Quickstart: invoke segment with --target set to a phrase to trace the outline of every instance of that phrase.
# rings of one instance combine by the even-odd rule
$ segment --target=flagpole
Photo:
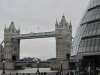
[[[27,27],[26,29],[26,35],[27,33]]]

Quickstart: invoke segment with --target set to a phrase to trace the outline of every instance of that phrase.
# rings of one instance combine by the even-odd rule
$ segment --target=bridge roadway
[[[27,64],[31,64],[36,63],[38,62],[30,61],[15,61],[15,66],[21,66]],[[43,64],[50,65],[52,63],[49,61],[41,61],[38,63]]]
[[[55,31],[50,31],[52,32],[45,32],[35,33],[23,34],[17,35],[13,34],[11,38],[20,39],[30,39],[41,38],[54,37],[55,37]]]

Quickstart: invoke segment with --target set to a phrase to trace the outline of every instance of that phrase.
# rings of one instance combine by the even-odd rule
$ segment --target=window
[[[93,24],[91,24],[89,30],[93,30]]]
[[[87,47],[83,47],[83,51],[81,52],[85,52],[86,48]]]
[[[92,33],[92,35],[95,35],[96,31],[97,30],[93,30]]]
[[[96,33],[98,36],[100,33],[100,29],[98,29]]]
[[[92,33],[92,31],[89,31],[88,35],[89,37]]]
[[[89,50],[89,46],[86,47],[86,52],[90,51]]]
[[[98,50],[98,46],[94,46],[94,51],[97,51]]]
[[[96,30],[97,28],[97,24],[93,25],[93,30]]]
[[[90,46],[90,51],[93,51],[93,46]]]
[[[96,38],[95,40],[95,44],[93,45],[99,45],[99,38]]]
[[[87,40],[84,40],[83,46],[87,47],[86,46],[87,44]]]
[[[91,42],[91,46],[93,46],[95,41],[95,38],[92,38]]]
[[[91,39],[88,39],[87,42],[87,46],[90,46]]]

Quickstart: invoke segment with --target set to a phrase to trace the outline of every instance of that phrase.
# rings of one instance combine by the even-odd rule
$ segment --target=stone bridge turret
[[[11,39],[11,36],[14,34],[18,34],[16,35],[20,34],[20,30],[18,27],[18,30],[15,28],[13,20],[8,28],[7,29],[5,25],[4,34],[4,55],[3,53],[4,57],[4,60],[7,61],[19,61],[20,57],[20,40],[16,39]]]

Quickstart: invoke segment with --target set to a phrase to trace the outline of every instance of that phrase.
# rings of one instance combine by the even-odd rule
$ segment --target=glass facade
[[[96,52],[100,52],[100,0],[90,0],[90,2],[81,20],[80,24],[77,29],[76,32],[74,39],[73,48],[71,51],[71,56],[75,56],[79,53],[84,53],[89,52],[87,53],[91,52],[89,53]]]

